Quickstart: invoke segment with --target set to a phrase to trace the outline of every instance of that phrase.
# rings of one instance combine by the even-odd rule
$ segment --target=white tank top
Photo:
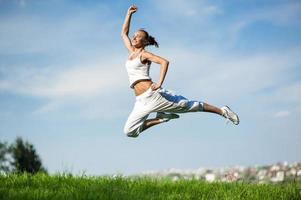
[[[140,58],[142,53],[143,52],[139,53],[137,57],[131,60],[128,59],[126,62],[126,67],[129,78],[130,86],[132,89],[136,83],[140,80],[151,80],[149,73],[150,63],[142,64]]]

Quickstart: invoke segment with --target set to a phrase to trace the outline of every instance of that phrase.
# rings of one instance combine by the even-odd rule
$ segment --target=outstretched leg
[[[205,112],[214,113],[224,117],[228,118],[228,116],[226,116],[225,111],[222,109],[214,106],[207,103],[203,103],[203,110],[201,111]],[[169,120],[165,120],[158,118],[155,118],[151,119],[145,120],[143,126],[142,131],[146,130],[148,128],[152,127],[152,126],[160,124],[164,122],[166,122]],[[238,118],[237,118],[235,122],[238,123],[239,123]],[[232,122],[233,120],[229,117]],[[226,114],[229,114],[229,110],[228,113]],[[237,117],[236,115],[235,117]]]
[[[152,119],[145,120],[143,126],[142,131],[146,130],[148,128],[152,127],[152,126],[160,124],[164,122],[168,122],[159,118],[154,118]],[[208,112],[217,114],[223,116],[223,111],[219,108],[214,106],[207,103],[203,103],[203,110],[201,111],[206,112]]]
[[[228,106],[223,106],[222,108],[218,108],[212,105],[205,103],[203,103],[203,112],[208,112],[218,114],[231,121],[236,125],[240,124],[239,123],[239,119],[238,115],[231,110]]]
[[[222,116],[223,116],[223,111],[219,108],[209,104],[205,103],[203,103],[203,112],[208,112],[218,114]]]

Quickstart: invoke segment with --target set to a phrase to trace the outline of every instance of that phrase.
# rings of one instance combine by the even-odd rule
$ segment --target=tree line
[[[17,137],[13,143],[9,144],[5,142],[0,141],[0,174],[5,173],[22,173],[26,172],[32,174],[39,172],[47,173],[47,170],[43,167],[42,162],[42,161],[33,145],[26,141],[22,141],[24,140],[20,137]]]

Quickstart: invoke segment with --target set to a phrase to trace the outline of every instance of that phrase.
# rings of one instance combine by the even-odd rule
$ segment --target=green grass
[[[301,200],[301,182],[293,183],[265,184],[256,184],[236,182],[232,183],[208,183],[203,181],[193,180],[181,180],[174,182],[168,179],[135,178],[109,177],[85,177],[87,176],[76,177],[69,175],[59,175],[51,176],[40,174],[32,176],[26,174],[20,175],[13,174],[6,176],[0,176],[0,199],[10,200],[21,199],[19,200],[68,199],[76,200],[79,199],[87,200],[92,199],[115,199],[119,200],[128,199],[132,200],[153,199],[160,199],[164,200],[173,199],[211,199],[226,199],[230,200],[245,199],[258,199],[263,200],[275,199],[279,200],[283,199],[294,200]]]

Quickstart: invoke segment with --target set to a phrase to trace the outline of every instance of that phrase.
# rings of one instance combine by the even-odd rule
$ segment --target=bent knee
[[[124,134],[125,132],[126,136],[131,137],[138,137],[139,135],[139,133],[137,129],[139,128],[135,129],[131,129],[130,127],[124,127]]]

